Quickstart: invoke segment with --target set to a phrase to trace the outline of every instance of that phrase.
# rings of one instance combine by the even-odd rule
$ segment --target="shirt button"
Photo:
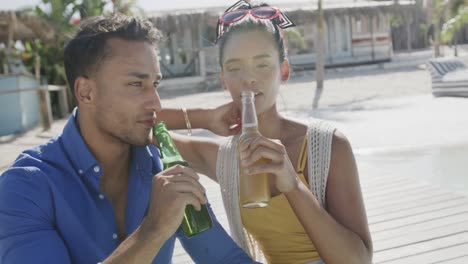
[[[83,174],[83,170],[79,169],[78,173],[81,175]]]
[[[98,173],[100,170],[99,166],[95,166],[94,168],[94,172]]]
[[[119,236],[115,233],[112,235],[113,239],[117,239],[118,237]]]
[[[104,195],[103,194],[99,194],[99,199],[103,200],[104,199]]]

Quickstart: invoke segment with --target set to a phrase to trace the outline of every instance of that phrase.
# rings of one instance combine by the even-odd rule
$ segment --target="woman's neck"
[[[275,139],[281,139],[282,134],[282,127],[285,120],[278,112],[275,105],[268,110],[264,112],[257,116],[258,120],[258,124],[259,132],[264,136],[268,138]]]
[[[257,116],[258,120],[259,133],[268,138],[273,139],[279,139],[283,144],[287,144],[288,142],[295,141],[303,136],[306,131],[306,126],[296,121],[287,118],[280,114],[277,110],[275,104],[272,108]]]

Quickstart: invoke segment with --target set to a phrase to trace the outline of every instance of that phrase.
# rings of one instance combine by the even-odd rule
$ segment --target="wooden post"
[[[375,59],[375,37],[374,30],[375,32],[374,25],[374,15],[375,14],[371,13],[370,18],[370,24],[371,42],[371,57],[373,62]]]
[[[407,12],[405,20],[406,25],[407,43],[407,50],[410,54],[412,51],[412,36],[411,31],[412,17]]]
[[[313,106],[312,104],[313,109],[317,109],[321,95],[323,91],[324,81],[325,76],[324,55],[324,22],[324,16],[322,6],[322,0],[318,0],[318,24],[317,22],[318,29],[318,39],[316,47],[316,89],[313,101]]]
[[[10,22],[8,28],[8,40],[6,48],[6,58],[7,66],[5,70],[5,74],[8,74],[9,72],[10,60],[11,52],[14,41],[14,33],[16,29],[17,25],[16,14],[15,15],[14,11],[10,11],[10,19],[9,17]]]
[[[40,86],[39,91],[40,109],[41,123],[44,131],[48,131],[51,127],[52,121],[52,112],[51,108],[49,91],[47,87],[48,86]]]
[[[350,44],[350,49],[352,58],[356,57],[355,56],[354,48],[353,43],[353,29],[354,17],[351,15],[349,15],[348,18],[349,23],[349,27],[350,37],[349,36]]]
[[[36,52],[35,57],[35,69],[34,67],[35,72],[35,76],[37,83],[38,87],[40,84],[40,62],[41,58],[40,57]]]
[[[334,23],[333,19],[330,15],[325,19],[324,17],[324,23],[326,19],[327,31],[327,44],[328,50],[327,57],[330,64],[334,63],[333,62],[333,60],[332,53],[333,55],[334,51],[331,44],[332,43],[331,34],[334,34]],[[333,41],[335,42],[335,46],[336,44],[336,37]],[[325,34],[325,29],[323,25],[323,30]]]

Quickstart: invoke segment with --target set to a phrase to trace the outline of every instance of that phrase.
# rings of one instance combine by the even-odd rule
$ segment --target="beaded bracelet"
[[[188,136],[191,136],[192,134],[191,124],[189,119],[188,116],[186,108],[182,108],[182,110],[184,117],[186,125],[188,132]]]

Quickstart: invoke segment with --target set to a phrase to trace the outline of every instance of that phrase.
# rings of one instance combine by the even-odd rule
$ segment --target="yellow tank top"
[[[288,201],[284,194],[279,195],[271,198],[269,205],[263,208],[250,209],[241,207],[241,216],[242,222],[247,231],[256,239],[268,263],[273,264],[302,264],[310,261],[319,260],[320,258],[313,244],[310,240],[306,232],[290,206]],[[305,136],[299,157],[297,168],[298,176],[303,183],[308,186],[307,182],[304,175],[304,169],[307,162],[307,153],[306,149],[307,143],[307,138]]]

